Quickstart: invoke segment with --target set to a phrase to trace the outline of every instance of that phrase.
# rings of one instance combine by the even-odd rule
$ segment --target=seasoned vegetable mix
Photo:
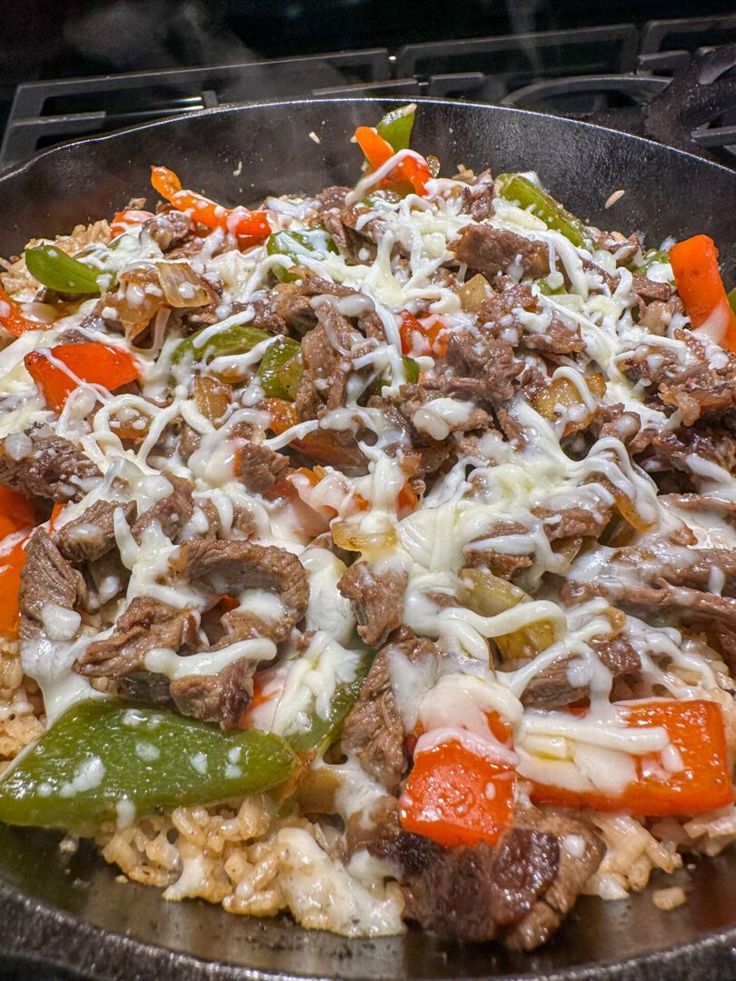
[[[736,837],[732,765],[736,728],[731,668],[736,654],[736,303],[720,276],[717,246],[707,235],[660,243],[594,227],[553,199],[533,172],[440,176],[439,162],[410,148],[417,107],[406,105],[355,131],[356,185],[266,200],[256,209],[211,201],[159,163],[152,167],[153,200],[133,199],[110,220],[30,247],[0,274],[0,820],[90,836],[129,879],[164,888],[167,900],[201,896],[236,914],[269,915],[287,909],[300,924],[358,937],[394,934],[411,927],[529,951],[550,938],[582,892],[616,900],[645,887],[653,868],[674,872],[688,851],[713,855]]]

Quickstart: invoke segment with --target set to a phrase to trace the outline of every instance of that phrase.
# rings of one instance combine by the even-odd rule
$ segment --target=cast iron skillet
[[[491,946],[461,946],[414,932],[402,938],[350,941],[327,934],[302,931],[285,918],[262,920],[230,917],[205,903],[165,904],[156,890],[119,882],[86,845],[66,866],[57,856],[58,835],[0,827],[0,951],[50,967],[71,968],[85,976],[108,979],[283,979],[293,977],[362,979],[517,978],[521,976],[571,981],[663,978],[695,981],[736,977],[736,853],[698,862],[676,877],[689,893],[689,903],[672,913],[659,912],[646,894],[616,904],[584,898],[553,942],[534,955],[513,955]],[[376,120],[389,105],[367,99],[280,103],[214,110],[61,147],[46,153],[0,178],[0,256],[19,250],[30,236],[53,235],[82,221],[113,214],[132,197],[148,193],[149,163],[172,165],[186,183],[226,203],[257,200],[267,193],[316,191],[329,184],[355,182],[360,154],[348,141],[356,125]],[[573,121],[489,106],[427,101],[419,108],[415,146],[438,155],[447,174],[458,164],[495,171],[537,169],[547,187],[577,213],[605,227],[646,232],[648,243],[705,231],[717,239],[728,283],[736,279],[736,174],[721,167],[644,140]],[[609,212],[603,202],[619,187],[627,192]]]

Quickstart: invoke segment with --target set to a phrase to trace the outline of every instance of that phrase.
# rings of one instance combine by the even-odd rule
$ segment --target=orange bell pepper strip
[[[638,728],[662,727],[668,733],[671,745],[679,756],[681,767],[673,771],[665,769],[659,754],[636,757],[637,778],[625,787],[619,797],[595,792],[580,793],[535,783],[531,795],[532,801],[577,808],[588,807],[601,811],[623,811],[646,816],[686,815],[699,813],[727,805],[734,800],[723,716],[719,704],[705,700],[680,701],[654,700],[623,704],[619,708],[627,726]]]
[[[718,250],[712,238],[701,234],[675,244],[670,251],[669,255],[677,287],[694,330],[701,330],[722,346],[736,353],[736,316],[731,308],[721,277],[718,264]]]
[[[385,164],[396,152],[390,143],[381,136],[375,127],[360,126],[355,131],[355,138],[371,168],[376,170]],[[417,195],[426,195],[426,184],[431,178],[429,167],[425,160],[417,155],[406,157],[398,163],[392,174],[393,179],[406,181],[410,183]]]
[[[449,337],[444,324],[440,318],[436,317],[430,320],[421,321],[406,310],[402,315],[399,331],[403,354],[411,356],[429,355],[435,357],[444,357],[447,352]]]
[[[243,207],[229,209],[193,191],[183,189],[180,180],[174,172],[164,166],[151,166],[151,181],[155,190],[178,210],[189,214],[193,220],[213,229],[220,228],[235,235],[241,248],[260,243],[271,234],[271,229],[265,212],[248,210]]]
[[[516,772],[513,766],[478,755],[457,740],[451,740],[417,753],[399,804],[400,822],[404,830],[426,837],[442,845],[472,845],[482,840],[494,845],[502,833],[513,824],[516,793]],[[488,712],[487,717],[490,730],[499,741],[511,745],[511,726],[495,712]]]
[[[400,799],[400,822],[405,831],[424,836],[442,845],[471,845],[483,841],[494,845],[500,836],[513,822],[516,782],[516,771],[473,753],[459,742],[454,740],[417,754],[404,791]]]
[[[0,635],[12,639],[18,636],[20,575],[26,559],[25,545],[28,537],[14,543],[11,539],[0,542]]]
[[[113,236],[119,235],[129,230],[129,228],[142,224],[154,217],[154,213],[144,210],[122,210],[115,215],[110,226]]]
[[[17,338],[28,330],[39,330],[49,328],[47,324],[29,318],[24,315],[19,305],[6,291],[0,283],[0,326]]]
[[[4,487],[0,486],[0,541],[7,536],[23,530],[32,528],[36,525],[38,520],[34,509],[30,501],[20,493]]]
[[[102,386],[111,391],[138,379],[138,371],[134,357],[125,350],[95,342],[85,342],[77,344],[58,345],[51,349],[37,349],[24,356],[25,366],[41,391],[48,407],[60,413],[68,397],[78,386],[78,380]]]

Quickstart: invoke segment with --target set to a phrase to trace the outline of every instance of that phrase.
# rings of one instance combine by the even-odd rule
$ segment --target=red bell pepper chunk
[[[0,486],[0,539],[28,528],[33,528],[37,523],[37,517],[31,502],[21,494],[10,489]]]
[[[164,166],[152,166],[151,182],[155,190],[178,210],[189,214],[193,220],[213,229],[220,228],[235,235],[241,248],[250,246],[262,241],[272,233],[265,211],[250,211],[242,207],[229,209],[193,191],[183,189],[180,180],[174,172]]]
[[[138,372],[134,358],[127,351],[95,342],[85,342],[78,344],[58,345],[52,349],[37,349],[24,356],[25,366],[41,391],[48,407],[60,413],[68,397],[78,386],[78,380],[98,385],[112,391],[137,379]]]
[[[31,330],[47,329],[48,325],[27,317],[23,313],[18,303],[10,297],[0,283],[0,326],[17,338],[26,331]]]
[[[403,354],[412,356],[430,355],[434,357],[444,357],[447,352],[449,337],[444,324],[440,318],[436,317],[430,320],[421,321],[406,310],[402,315],[402,319],[399,331]]]
[[[453,740],[418,753],[400,801],[400,821],[404,830],[429,838],[442,845],[471,845],[483,840],[493,845],[505,830],[512,825],[515,799],[516,775],[514,770],[473,753],[458,741]]]
[[[636,758],[637,776],[618,797],[595,792],[578,793],[542,784],[533,784],[532,801],[577,808],[586,806],[601,811],[627,811],[638,815],[653,816],[695,814],[730,804],[734,798],[723,717],[719,704],[704,700],[681,701],[654,700],[620,705],[620,711],[628,726],[638,728],[662,727],[666,730],[672,746],[679,756],[681,767],[673,771],[666,770],[658,753]]]
[[[115,215],[110,226],[112,234],[116,236],[125,232],[130,228],[145,222],[154,217],[154,213],[143,210],[128,210],[127,209],[119,212]]]
[[[678,290],[694,330],[702,329],[719,344],[736,353],[736,317],[731,308],[721,277],[718,264],[718,250],[712,238],[701,234],[675,244],[669,254]]]
[[[388,161],[396,152],[390,143],[381,136],[375,127],[357,127],[355,137],[368,162],[372,169],[376,170]],[[431,178],[431,173],[428,165],[422,157],[407,156],[398,163],[392,175],[395,180],[404,180],[411,184],[416,194],[421,195],[426,194],[426,184]]]
[[[12,639],[17,637],[19,620],[19,603],[20,575],[26,559],[25,545],[28,539],[24,537],[21,541],[15,542],[11,539],[0,542],[0,635]]]

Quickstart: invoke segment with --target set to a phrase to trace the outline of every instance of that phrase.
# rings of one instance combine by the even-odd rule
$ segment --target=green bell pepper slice
[[[279,336],[268,348],[261,361],[257,374],[262,390],[267,397],[273,397],[289,401],[295,400],[303,372],[300,343],[288,337]]]
[[[32,276],[49,289],[62,293],[92,295],[98,295],[112,284],[113,277],[110,273],[95,269],[70,256],[55,245],[43,245],[25,250],[24,254],[27,267]]]
[[[318,754],[338,739],[344,721],[358,698],[370,666],[370,657],[363,657],[353,681],[337,685],[332,699],[328,718],[323,718],[315,712],[310,713],[308,727],[285,737],[292,749],[300,755]]]
[[[498,177],[497,183],[500,195],[508,201],[517,203],[523,209],[529,209],[551,229],[558,231],[562,234],[574,245],[579,247],[583,245],[586,237],[584,226],[579,220],[554,199],[522,175],[518,174],[503,174]]]
[[[197,340],[209,327],[203,328],[185,339],[175,348],[172,357],[172,364],[179,364],[188,355],[197,362],[206,360],[207,356],[226,356],[245,353],[274,336],[264,331],[246,324],[234,324],[214,334],[204,343],[198,344]]]
[[[137,707],[118,700],[92,699],[73,706],[54,724],[34,747],[22,755],[0,782],[0,820],[10,824],[61,828],[82,832],[95,829],[104,822],[131,819],[181,805],[210,804],[272,788],[286,781],[300,763],[286,742],[278,736],[255,730],[226,734],[212,726],[165,710]]]
[[[273,232],[269,237],[266,243],[266,251],[268,255],[284,255],[289,257],[298,265],[303,256],[323,257],[330,253],[338,253],[337,247],[326,229],[317,227],[312,229]],[[275,277],[282,282],[292,282],[299,277],[287,268],[279,265],[274,267],[272,271]]]
[[[391,111],[382,117],[376,127],[378,134],[391,145],[395,152],[409,148],[417,109],[416,104],[410,104]]]
[[[670,263],[669,253],[663,250],[649,249],[643,255],[641,264],[635,270],[639,272],[648,270],[653,265],[659,263]]]
[[[547,296],[556,296],[564,294],[566,290],[564,285],[553,287],[551,286],[546,278],[537,281],[537,285],[541,294]]]
[[[727,297],[730,306],[735,315],[736,313],[736,287],[728,292]]]
[[[406,356],[402,356],[402,361],[406,382],[408,384],[414,384],[419,380],[420,372],[420,368],[419,363],[410,357]],[[388,379],[380,378],[373,381],[366,393],[367,397],[378,395],[391,383]]]

